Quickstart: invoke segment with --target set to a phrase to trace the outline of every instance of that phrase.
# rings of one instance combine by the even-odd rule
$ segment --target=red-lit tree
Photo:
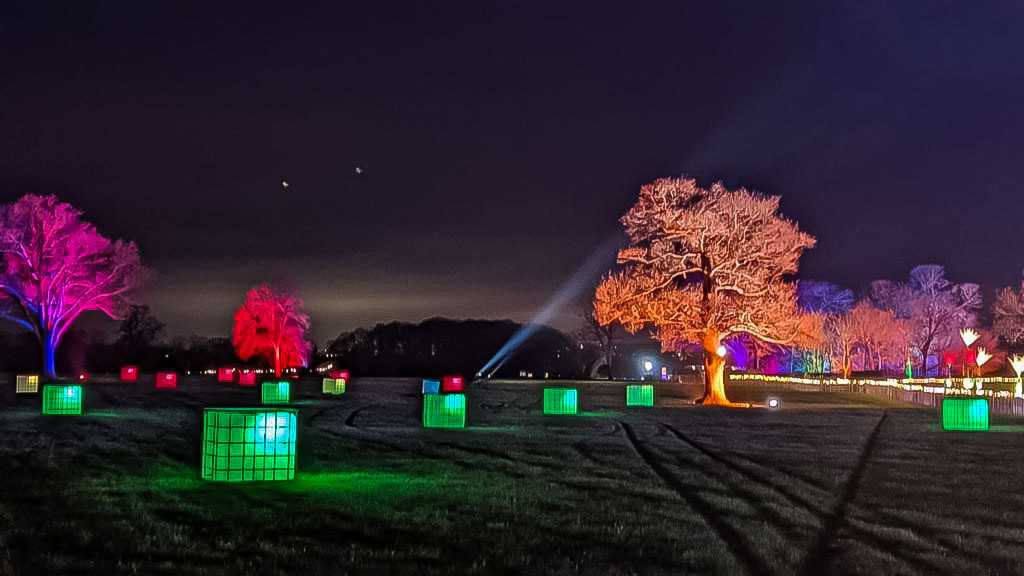
[[[274,368],[275,376],[280,377],[285,368],[305,366],[311,350],[311,343],[304,338],[310,324],[309,317],[302,311],[302,301],[293,295],[274,291],[269,285],[264,284],[248,290],[244,304],[235,313],[232,341],[238,355],[243,361],[255,357],[262,357]]]
[[[660,179],[641,188],[639,201],[621,218],[631,245],[619,252],[618,262],[623,269],[604,278],[595,295],[595,314],[601,323],[619,322],[631,333],[652,324],[664,350],[675,350],[687,343],[699,343],[704,350],[705,392],[700,402],[711,405],[732,405],[724,390],[724,357],[720,354],[723,338],[745,333],[763,342],[788,345],[820,335],[820,317],[799,310],[795,285],[785,277],[796,272],[801,253],[815,245],[815,239],[778,214],[779,200],[742,189],[730,191],[718,182],[705,190],[692,179]]]
[[[53,196],[26,195],[16,202],[0,207],[0,253],[4,254],[0,278],[0,315],[33,332],[40,341],[43,354],[43,370],[48,377],[56,377],[55,352],[67,330],[84,311],[99,311],[114,319],[120,319],[129,309],[128,295],[139,283],[144,272],[136,245],[130,242],[112,241],[99,234],[93,226],[81,219],[82,212]]]
[[[872,369],[880,371],[887,365],[899,364],[906,355],[909,344],[909,336],[910,328],[907,321],[898,319],[892,311],[875,308],[869,301],[862,301],[846,313],[831,315],[826,319],[826,334],[833,368],[838,369],[845,378],[849,378],[854,368],[854,362],[857,351],[862,355],[861,368],[867,370]]]
[[[998,294],[993,306],[993,331],[1008,345],[1017,347],[1024,343],[1024,280],[1017,289],[1007,287],[1002,289]]]

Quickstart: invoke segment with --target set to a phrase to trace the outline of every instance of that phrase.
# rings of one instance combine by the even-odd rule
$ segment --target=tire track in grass
[[[634,451],[655,473],[666,484],[699,515],[725,545],[728,550],[744,567],[748,573],[755,575],[772,574],[771,567],[765,564],[748,544],[745,536],[734,528],[705,501],[692,493],[678,478],[673,475],[648,447],[639,440],[632,426],[623,421],[619,421],[627,439]]]
[[[888,416],[884,411],[878,422],[868,436],[857,462],[846,483],[833,511],[827,518],[824,526],[817,539],[808,552],[799,573],[806,576],[813,576],[825,573],[828,569],[829,548],[836,535],[843,526],[847,513],[847,509],[856,496],[857,490],[877,441],[882,427]]]

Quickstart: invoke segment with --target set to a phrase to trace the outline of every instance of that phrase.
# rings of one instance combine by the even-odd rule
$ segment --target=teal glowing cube
[[[626,407],[654,407],[654,402],[655,388],[653,384],[644,384],[642,385],[627,385],[626,390]]]
[[[429,394],[436,394],[440,393],[441,383],[439,380],[427,379],[422,379],[422,392],[424,395]]]
[[[297,409],[283,408],[205,408],[203,416],[201,475],[203,480],[230,482],[291,480],[295,475],[297,426]]]
[[[345,393],[346,385],[346,380],[343,378],[324,378],[322,390],[323,394],[340,395]]]
[[[574,388],[545,388],[543,391],[543,413],[549,415],[574,415],[578,413],[578,391]]]
[[[466,398],[464,393],[451,393],[449,394],[427,394],[423,396],[423,427],[428,428],[464,428],[466,416]]]
[[[261,394],[262,404],[266,405],[279,404],[288,404],[290,401],[290,381],[273,381],[271,382],[263,382],[261,385]]]
[[[48,415],[79,415],[83,414],[84,398],[84,392],[82,387],[78,385],[44,385],[42,397],[42,413]]]
[[[984,398],[960,398],[948,397],[943,399],[941,409],[943,430],[952,431],[989,431],[989,407],[988,400]]]

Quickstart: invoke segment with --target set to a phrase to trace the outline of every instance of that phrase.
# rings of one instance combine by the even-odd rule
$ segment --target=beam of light
[[[965,328],[960,330],[960,335],[965,347],[970,347],[980,336],[978,332],[970,328]]]
[[[552,319],[568,304],[576,300],[579,296],[608,266],[608,261],[614,254],[621,242],[621,235],[615,234],[603,242],[586,260],[560,287],[555,293],[534,316],[531,320],[520,328],[477,373],[477,376],[491,377],[513,354],[521,346],[538,330]]]

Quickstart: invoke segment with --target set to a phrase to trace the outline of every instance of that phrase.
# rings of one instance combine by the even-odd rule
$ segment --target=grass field
[[[936,412],[851,394],[776,392],[781,410],[690,407],[697,386],[659,384],[657,409],[625,408],[623,384],[581,383],[582,413],[577,416],[541,416],[541,382],[488,382],[469,392],[469,428],[462,430],[426,430],[420,427],[420,381],[356,379],[343,397],[321,396],[319,380],[302,381],[295,406],[301,410],[297,480],[282,483],[214,484],[198,479],[201,407],[255,405],[258,391],[213,383],[213,377],[184,379],[179,390],[152,390],[151,376],[138,385],[88,384],[86,417],[41,417],[38,397],[14,397],[13,376],[0,384],[0,573],[163,574],[387,573],[570,574],[822,574],[826,573],[975,574],[1024,573],[1024,423],[997,419],[991,433],[942,433]],[[733,399],[763,403],[767,393],[752,385],[732,385]]]

